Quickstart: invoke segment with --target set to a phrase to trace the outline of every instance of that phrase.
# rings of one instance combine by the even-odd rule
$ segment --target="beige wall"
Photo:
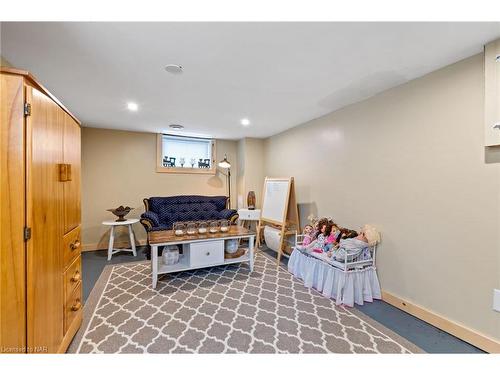
[[[0,66],[12,67],[12,65],[0,55]]]
[[[240,208],[246,207],[246,200],[245,169],[245,154],[246,144],[245,139],[240,139],[237,143],[238,165],[238,171],[236,191],[236,199],[237,207]]]
[[[239,205],[238,203],[239,208],[247,208],[247,196],[249,191],[254,191],[256,194],[256,207],[258,208],[262,206],[261,197],[265,175],[265,171],[264,162],[265,158],[264,154],[265,150],[265,139],[249,138],[245,138],[238,141],[238,161],[239,165],[238,172],[238,183],[237,190]]]
[[[215,175],[173,174],[155,172],[156,160],[156,134],[99,129],[83,127],[82,134],[82,238],[85,248],[95,248],[97,243],[99,248],[106,248],[109,235],[107,229],[100,224],[103,220],[116,218],[106,209],[124,205],[136,208],[127,217],[139,217],[144,210],[142,199],[151,196],[163,196],[189,194],[212,195],[227,195],[226,177],[219,172]],[[237,141],[218,140],[216,146],[217,160],[222,160],[225,152],[233,165],[237,166]],[[135,230],[139,240],[145,240],[145,232],[140,224],[136,224]],[[232,168],[232,186],[236,187],[237,168]],[[235,198],[231,206],[236,207]],[[123,232],[118,240],[123,239]]]
[[[381,230],[383,238],[378,260],[380,281],[383,289],[496,339],[500,339],[500,314],[492,310],[492,290],[500,287],[500,159],[498,150],[485,151],[483,128],[483,60],[481,54],[433,73],[270,138],[266,142],[266,173],[271,176],[295,176],[302,218],[312,211],[320,215],[330,215],[342,225],[357,228],[366,223],[372,223]]]

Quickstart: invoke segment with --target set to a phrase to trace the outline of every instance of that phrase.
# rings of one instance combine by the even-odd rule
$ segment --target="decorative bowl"
[[[125,216],[134,208],[128,207],[120,206],[117,208],[111,209],[107,209],[107,211],[109,211],[113,213],[114,215],[118,216],[118,219],[115,221],[118,222],[126,221]]]

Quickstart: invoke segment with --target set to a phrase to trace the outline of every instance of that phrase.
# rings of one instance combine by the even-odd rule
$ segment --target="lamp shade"
[[[221,168],[225,169],[229,169],[231,166],[230,162],[227,160],[227,156],[225,153],[224,159],[218,163],[218,166]]]

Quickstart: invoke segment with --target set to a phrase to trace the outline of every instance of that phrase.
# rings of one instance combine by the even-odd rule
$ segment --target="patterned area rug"
[[[73,353],[326,353],[419,353],[421,349],[354,309],[335,306],[334,301],[324,297],[314,290],[306,288],[283,267],[277,269],[275,260],[259,251],[256,256],[254,272],[250,274],[247,264],[237,264],[161,276],[156,291],[150,288],[150,262],[136,262],[106,267],[84,307],[84,323],[68,350]]]

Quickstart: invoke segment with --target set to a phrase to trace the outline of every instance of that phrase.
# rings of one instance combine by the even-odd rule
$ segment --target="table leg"
[[[134,234],[132,227],[132,224],[130,224],[128,225],[129,229],[129,235],[131,247],[132,251],[134,256],[137,256],[136,251],[135,237]]]
[[[151,254],[152,282],[152,288],[155,289],[157,284],[158,276],[158,246],[156,245],[151,245]]]
[[[253,272],[254,264],[254,237],[252,236],[253,237],[249,237],[249,247],[250,265],[250,272]]]
[[[113,251],[114,241],[114,226],[111,226],[110,231],[109,243],[108,248],[108,257],[107,259],[108,261],[111,260],[112,255]]]
[[[261,228],[260,223],[257,223],[256,230],[257,235],[256,238],[256,247],[259,248],[261,247]]]

